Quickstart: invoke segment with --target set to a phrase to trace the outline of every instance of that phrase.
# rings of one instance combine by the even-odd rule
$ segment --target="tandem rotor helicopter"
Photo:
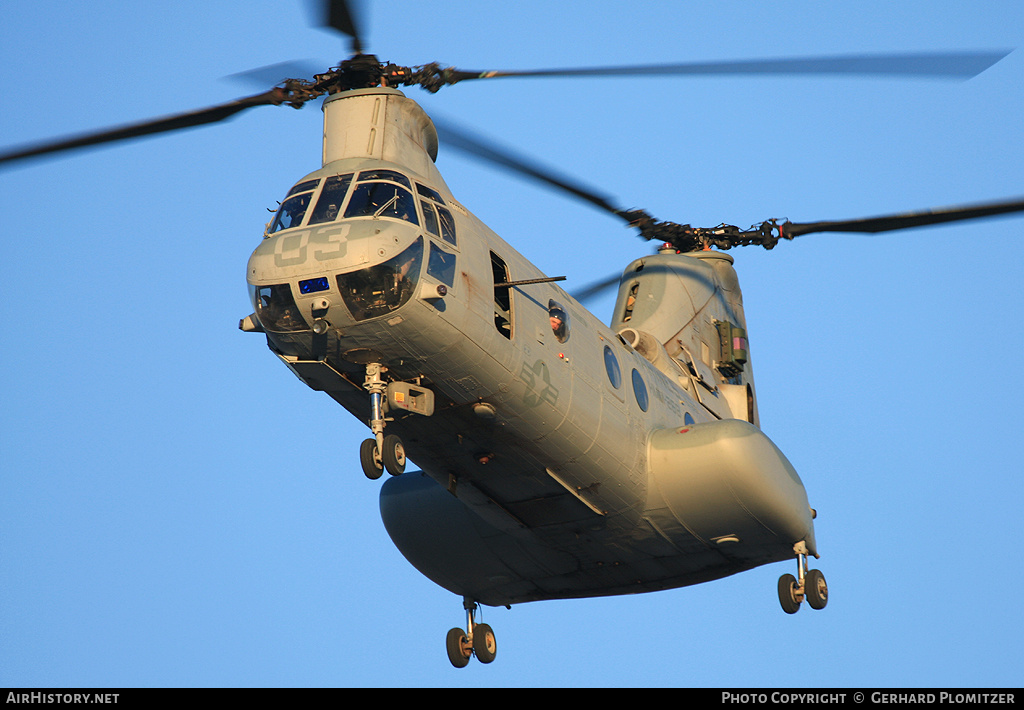
[[[211,108],[1,155],[0,163],[220,121],[251,107],[324,101],[323,166],[296,180],[250,258],[246,273],[254,312],[240,320],[243,332],[262,334],[274,356],[311,389],[325,393],[370,428],[354,458],[368,479],[386,478],[381,491],[381,514],[394,544],[420,572],[463,599],[467,623],[446,636],[447,657],[457,667],[496,659],[495,632],[477,619],[478,606],[656,591],[705,582],[774,562],[796,561],[796,570],[779,578],[778,600],[786,613],[826,607],[829,592],[823,574],[808,563],[819,555],[810,501],[796,470],[761,431],[741,291],[728,249],[738,246],[772,247],[780,240],[820,232],[880,232],[1024,211],[1024,200],[850,221],[794,223],[769,220],[744,230],[730,225],[702,228],[658,220],[641,210],[623,210],[594,192],[559,179],[434,122],[402,90],[415,85],[434,92],[452,84],[503,77],[757,72],[979,73],[1003,54],[839,58],[759,64],[697,65],[519,72],[463,71],[434,64],[406,67],[381,62],[366,49],[347,2],[327,2],[328,25],[352,38],[352,57],[311,80],[289,80],[266,92]],[[573,296],[473,216],[445,183],[434,163],[439,145],[454,145],[570,193],[631,225],[660,248],[628,265],[621,276],[611,324],[601,323]]]

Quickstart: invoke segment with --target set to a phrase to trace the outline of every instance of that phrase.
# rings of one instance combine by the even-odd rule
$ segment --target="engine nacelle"
[[[817,556],[811,511],[803,484],[790,462],[760,429],[745,421],[729,419],[657,431],[652,434],[649,446],[650,487],[647,516],[670,539],[677,536],[688,543],[694,538],[731,556],[754,559],[765,557],[784,559],[793,555],[793,545],[804,542],[807,553]]]

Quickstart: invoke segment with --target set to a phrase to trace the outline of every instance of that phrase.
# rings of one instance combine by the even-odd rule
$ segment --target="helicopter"
[[[302,282],[309,279],[296,279],[296,290],[303,294],[296,303],[303,306],[302,319],[318,314],[319,320],[302,323],[288,319],[296,317],[295,312],[287,313],[292,303],[275,289],[281,280],[257,275],[251,284],[254,296],[254,318],[250,318],[242,330],[257,332],[264,330],[271,337],[275,354],[310,386],[334,394],[343,388],[344,393],[337,395],[364,419],[368,395],[373,409],[380,411],[370,418],[373,444],[364,446],[361,466],[368,475],[379,474],[383,468],[389,473],[399,473],[401,459],[408,453],[414,462],[440,460],[443,457],[423,453],[423,440],[433,438],[429,427],[444,419],[442,412],[453,412],[461,406],[473,411],[458,421],[473,434],[453,434],[455,443],[446,440],[444,447],[465,446],[475,465],[486,467],[487,476],[501,476],[503,461],[513,456],[511,452],[517,445],[480,446],[481,442],[490,443],[486,436],[479,434],[479,426],[504,427],[508,432],[517,429],[512,421],[525,415],[515,413],[515,403],[509,412],[503,412],[506,401],[531,402],[536,407],[552,406],[548,417],[566,416],[558,413],[557,404],[565,394],[555,395],[557,388],[543,376],[554,369],[544,358],[540,368],[510,368],[510,377],[518,377],[513,386],[520,389],[505,393],[505,401],[501,400],[502,395],[490,392],[485,396],[462,394],[459,401],[442,384],[447,379],[459,379],[454,374],[447,378],[427,371],[425,362],[434,358],[410,355],[397,364],[394,358],[381,358],[383,346],[367,345],[359,340],[357,323],[404,319],[390,327],[401,327],[403,323],[414,320],[401,312],[409,304],[424,303],[442,318],[458,308],[459,296],[472,289],[462,272],[452,273],[448,259],[455,256],[460,269],[470,274],[459,259],[469,260],[474,239],[485,233],[479,227],[467,226],[474,224],[465,209],[438,177],[430,172],[430,164],[419,156],[415,168],[406,163],[413,160],[404,151],[411,150],[407,145],[397,152],[403,156],[402,161],[377,159],[392,165],[364,166],[332,175],[309,175],[296,182],[294,193],[284,200],[276,219],[280,222],[269,226],[259,257],[273,257],[283,268],[292,268],[291,260],[304,250],[324,257],[342,243],[334,232],[309,232],[305,242],[297,238],[301,230],[309,227],[322,198],[329,191],[326,181],[333,176],[343,183],[346,175],[349,181],[343,188],[347,191],[335,206],[340,212],[351,204],[361,186],[368,195],[366,204],[373,209],[341,218],[363,221],[376,231],[380,224],[412,224],[398,212],[404,199],[402,175],[416,188],[410,191],[417,223],[436,238],[429,242],[437,251],[423,254],[410,261],[420,271],[420,281],[395,285],[390,297],[377,274],[365,274],[368,280],[378,280],[373,285],[343,287],[352,289],[344,292],[338,282],[331,281],[339,275],[331,273],[326,287],[319,281],[305,286],[311,291],[304,293]],[[500,261],[491,260],[491,282],[484,289],[491,296],[489,306],[494,323],[486,335],[499,346],[522,343],[525,336],[536,343],[531,342],[531,350],[555,345],[560,366],[582,369],[581,379],[592,373],[589,385],[595,390],[610,387],[609,393],[617,399],[616,390],[622,395],[620,404],[642,410],[640,391],[648,391],[647,407],[659,394],[675,391],[663,381],[664,374],[655,361],[662,356],[660,350],[644,339],[648,331],[638,325],[643,319],[635,305],[630,305],[630,298],[646,295],[639,289],[650,285],[636,277],[636,283],[622,284],[626,290],[620,293],[621,302],[615,309],[621,316],[614,329],[592,322],[568,292],[560,290],[558,283],[531,269],[511,252],[502,251],[511,248],[487,234],[487,243]],[[745,353],[734,354],[730,363],[723,362],[721,352],[714,357],[697,352],[696,342],[680,343],[678,351],[666,354],[673,359],[663,363],[683,381],[683,391],[690,392],[690,400],[683,394],[675,397],[680,408],[673,416],[681,414],[680,428],[694,427],[686,433],[697,433],[702,423],[744,421],[753,426],[756,423],[756,409],[753,408],[753,379],[748,379],[749,371]],[[626,270],[629,274],[659,272],[663,264],[685,264],[700,277],[689,277],[695,282],[714,281],[717,295],[729,290],[723,285],[732,281],[731,268],[725,265],[731,260],[719,252],[704,253],[703,247],[716,239],[774,239],[791,235],[785,228],[779,232],[776,224],[762,225],[746,234],[718,234],[714,230],[701,234],[695,230],[682,229],[683,237],[673,237],[670,233],[664,241],[671,242],[675,238],[692,238],[697,241],[673,245]],[[576,508],[573,514],[575,524],[580,520],[600,520],[616,515],[614,506],[601,499],[600,486],[593,481],[572,481],[570,475],[551,466],[543,467],[548,478],[540,478],[547,485],[536,499],[549,501],[554,509],[571,502]],[[701,342],[709,347],[716,342],[712,336],[718,333],[720,350],[726,341],[739,346],[734,349],[745,351],[741,311],[737,308],[738,301],[720,304],[713,319],[715,329],[700,333]],[[406,106],[394,89],[367,87],[338,90],[336,99],[331,93],[330,111],[334,111],[335,107],[365,101],[381,101]],[[577,349],[579,343],[596,338],[612,350],[613,358],[605,362],[617,362],[622,371],[640,373],[639,381],[623,377],[618,387],[609,372],[615,370],[598,360],[586,361],[587,355]],[[433,480],[444,478],[444,486],[438,490],[447,490],[449,497],[453,487],[457,496],[473,486],[474,475],[461,470],[466,464],[454,464],[454,471],[445,476],[431,474]],[[480,659],[493,654],[486,643],[482,651],[475,647],[470,638],[488,635],[474,632],[470,607],[470,626],[459,641],[465,659],[467,644]],[[402,473],[388,480],[385,490],[392,493],[382,494],[382,499],[401,498],[398,481],[427,481]],[[526,303],[533,303],[538,312],[549,319],[547,331],[543,325],[523,323],[517,319],[523,316],[523,310],[530,307]],[[719,546],[741,544],[745,536],[734,532],[715,538]],[[339,134],[350,135],[360,128],[348,125],[351,112],[345,110],[341,119],[331,118],[343,124]],[[385,184],[389,197],[377,203],[371,203],[372,186]],[[298,223],[294,214],[285,207],[289,201],[308,201]],[[387,251],[387,259],[375,264],[369,257],[359,263],[370,269],[389,264],[393,254]],[[1010,211],[1017,209],[1016,203],[985,207],[984,210]],[[400,411],[408,400],[426,400],[420,412],[411,404],[406,412]],[[452,220],[455,244],[444,236],[446,220]],[[682,401],[690,402],[702,395],[711,398],[698,406],[682,407]],[[426,125],[413,108],[399,108],[399,111],[415,115],[412,120],[417,125]],[[523,512],[509,517],[509,510],[502,511],[502,515],[519,521],[520,526],[528,516]],[[738,398],[738,405],[727,387],[741,386],[742,396]],[[338,305],[352,317],[351,324],[343,318],[337,322]],[[342,350],[343,338],[351,337],[357,347]],[[343,150],[329,156],[338,160],[353,160]],[[491,496],[484,508],[502,503],[502,496]],[[392,448],[388,449],[388,431],[400,431],[397,441],[391,438]],[[397,284],[400,267],[388,267]],[[790,581],[790,601],[800,594]],[[797,571],[806,574],[805,558],[800,560]],[[545,438],[538,430],[528,440],[533,441]],[[418,140],[430,145],[429,130],[424,129],[426,137]],[[480,598],[481,603],[504,600],[502,598]],[[429,156],[430,147],[421,145],[421,152]],[[346,243],[355,244],[360,240],[346,236]],[[388,176],[379,171],[395,170],[398,174]],[[396,516],[404,519],[409,511],[403,509]],[[311,189],[298,189],[301,185],[309,188],[310,181],[318,181]],[[629,216],[630,224],[645,216]],[[436,269],[431,270],[431,261],[436,253]],[[350,273],[348,265],[334,270]],[[385,246],[366,245],[378,252]],[[324,204],[325,215],[330,213],[330,203]],[[577,428],[586,434],[588,425],[580,425]],[[431,222],[427,214],[436,214],[436,222]],[[813,546],[799,555],[813,554]],[[285,219],[293,220],[288,226],[280,226]],[[383,411],[383,400],[388,402],[389,411]],[[958,212],[956,218],[966,218],[966,212]],[[342,301],[323,302],[332,296]],[[401,134],[405,136],[407,124],[402,124]],[[403,247],[415,241],[400,240]],[[686,415],[697,418],[689,425]],[[548,421],[532,425],[537,430]],[[427,226],[436,223],[435,234]],[[672,398],[660,404],[670,407]],[[481,273],[487,274],[485,259]],[[396,537],[402,537],[402,531],[395,531]],[[480,272],[479,262],[472,269]],[[409,363],[419,359],[414,368]],[[786,468],[781,458],[778,466]],[[738,380],[738,384],[721,380]],[[394,241],[393,231],[387,234]],[[746,416],[736,416],[745,410]],[[728,330],[728,338],[721,333]],[[464,371],[472,375],[472,368]],[[420,188],[434,191],[425,193]],[[432,290],[423,288],[428,283]],[[560,320],[560,325],[554,325],[555,320]],[[931,219],[918,216],[913,219]],[[596,536],[599,530],[590,531]],[[284,330],[274,330],[284,325]],[[266,327],[272,321],[273,328]]]

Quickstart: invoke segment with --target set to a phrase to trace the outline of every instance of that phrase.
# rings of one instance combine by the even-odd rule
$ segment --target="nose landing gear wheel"
[[[467,638],[462,629],[454,628],[448,632],[446,640],[446,645],[448,657],[453,666],[457,668],[462,668],[468,665],[471,656],[472,650]]]
[[[828,590],[824,575],[819,569],[810,569],[805,576],[805,596],[810,606],[814,609],[819,610],[825,608],[828,600]]]
[[[360,463],[365,476],[372,480],[376,480],[382,475],[384,468],[375,439],[365,439],[360,446]]]
[[[794,575],[786,573],[779,578],[778,585],[778,590],[779,600],[783,610],[788,614],[794,614],[799,611],[802,595],[797,594],[797,581]]]
[[[406,461],[404,446],[400,438],[396,435],[385,435],[383,443],[383,450],[381,457],[384,468],[393,476],[401,475],[405,471]]]

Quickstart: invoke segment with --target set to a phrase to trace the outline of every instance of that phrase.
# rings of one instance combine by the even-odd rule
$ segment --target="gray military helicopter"
[[[656,73],[795,72],[980,72],[1001,54],[863,58],[524,72],[468,72],[437,66],[399,67],[366,54],[346,2],[330,2],[328,24],[353,38],[353,57],[310,81],[291,80],[265,93],[216,107],[0,156],[3,162],[219,121],[255,105],[304,104],[324,96],[325,131],[322,167],[299,179],[289,191],[248,263],[253,313],[240,321],[242,331],[263,333],[273,354],[311,389],[322,391],[368,425],[372,435],[359,446],[360,467],[371,480],[390,473],[381,490],[382,518],[398,549],[426,576],[463,599],[467,627],[450,630],[446,646],[453,666],[495,660],[494,630],[475,619],[478,606],[654,591],[705,582],[773,562],[796,560],[796,574],[782,574],[777,590],[784,611],[795,614],[804,600],[818,610],[829,601],[825,577],[807,561],[818,554],[811,507],[802,482],[785,457],[761,431],[740,287],[728,248],[745,245],[773,246],[781,239],[828,231],[879,232],[1022,211],[1024,200],[853,221],[796,224],[771,220],[744,230],[727,224],[705,229],[656,220],[641,210],[621,210],[603,197],[449,128],[439,127],[396,87],[419,85],[432,91],[456,82],[514,76]],[[569,294],[462,206],[433,164],[442,140],[600,206],[663,247],[631,263],[620,277],[612,323],[604,325]],[[408,458],[421,470],[406,472]]]

